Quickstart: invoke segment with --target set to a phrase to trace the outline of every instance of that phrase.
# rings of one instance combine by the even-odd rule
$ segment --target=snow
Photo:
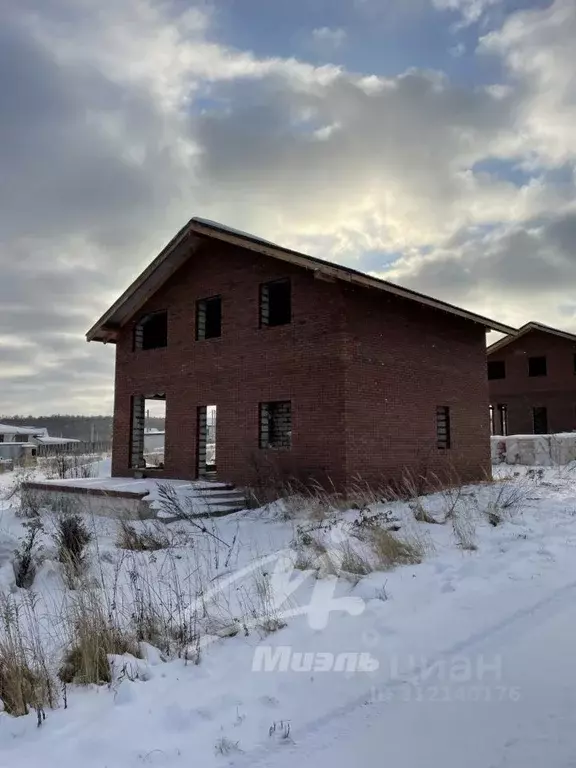
[[[53,437],[46,435],[37,439],[40,444],[66,445],[70,443],[79,443],[80,440],[69,438],[57,437]]]
[[[228,487],[225,483],[198,481],[193,482],[181,480],[162,479],[161,481],[150,478],[137,479],[133,478],[100,476],[84,478],[48,479],[43,479],[42,484],[47,487],[52,487],[56,490],[60,487],[84,489],[88,489],[104,493],[112,491],[145,496],[146,500],[154,503],[158,501],[159,495],[159,486],[170,486],[178,490],[179,494],[190,498],[198,496],[197,491],[204,489],[224,489]]]
[[[7,434],[16,434],[39,435],[43,436],[47,435],[47,428],[42,428],[17,426],[0,423],[0,433]]]
[[[236,229],[213,220],[196,217],[192,220],[200,224],[219,229],[225,231],[255,240],[267,245],[271,245],[275,247],[279,247],[276,244],[257,236],[242,230]]]
[[[49,764],[65,768],[135,768],[139,766],[247,766],[325,768],[438,765],[446,768],[572,766],[576,749],[576,669],[571,661],[576,619],[576,469],[543,468],[539,471],[518,467],[512,479],[463,489],[482,508],[493,503],[502,489],[523,491],[517,508],[496,528],[476,518],[475,551],[457,548],[452,527],[412,522],[408,504],[373,505],[373,512],[391,511],[401,522],[403,532],[417,533],[430,544],[424,563],[371,574],[359,580],[316,578],[298,571],[290,576],[303,581],[291,594],[291,612],[308,607],[308,613],[286,617],[287,627],[266,636],[254,630],[231,637],[210,636],[197,665],[177,658],[165,662],[157,650],[147,645],[146,660],[114,656],[115,679],[110,687],[69,687],[67,707],[48,711],[45,723],[37,729],[35,716],[15,718],[0,714],[0,765],[23,768]],[[210,583],[234,602],[243,588],[236,574],[250,575],[257,558],[267,558],[266,567],[271,571],[305,519],[283,519],[282,505],[240,513],[213,521],[219,539],[236,542],[234,562],[213,564],[213,543],[204,536],[189,542],[180,523],[165,527],[178,539],[171,562],[165,553],[131,553],[122,565],[113,520],[91,520],[97,538],[90,556],[107,584],[120,578],[119,600],[127,599],[128,570],[144,568],[159,591],[167,591],[202,568],[209,569]],[[19,597],[21,591],[14,587],[9,555],[23,528],[8,501],[0,502],[0,588]],[[65,597],[65,587],[46,541],[46,559],[33,585],[45,619]],[[313,669],[306,671],[253,671],[256,652],[266,648],[287,654],[312,653]],[[367,654],[367,671],[320,671],[320,660],[339,653]],[[426,509],[440,516],[448,498],[439,494],[424,500]],[[342,522],[325,534],[333,539],[346,530]],[[350,522],[357,513],[345,512],[338,519]],[[501,477],[512,474],[509,466],[495,470]],[[8,488],[12,479],[0,474],[0,483]]]
[[[576,459],[576,432],[563,433],[530,435],[519,434],[506,436],[492,436],[491,440],[492,456],[493,461],[532,466],[543,466],[568,465]]]
[[[48,486],[63,486],[84,489],[89,488],[99,490],[104,492],[109,491],[116,491],[131,492],[139,494],[148,494],[157,488],[158,481],[149,478],[139,479],[120,477],[91,477],[87,478],[77,478],[55,479],[43,481]],[[188,481],[168,481],[161,481],[185,489],[193,488],[193,484]]]

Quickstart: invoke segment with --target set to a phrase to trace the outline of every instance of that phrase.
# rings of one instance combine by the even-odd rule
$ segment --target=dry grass
[[[53,678],[37,631],[38,623],[34,611],[34,604],[32,600],[19,605],[11,598],[2,596],[0,603],[0,696],[6,713],[15,716],[27,715],[32,708],[38,715],[38,723],[41,724],[44,718],[44,710],[57,704],[57,696]]]
[[[286,623],[279,615],[278,608],[270,579],[270,575],[265,569],[260,567],[250,573],[248,583],[240,585],[238,589],[238,600],[242,616],[240,620],[247,636],[251,628],[255,628],[263,637],[285,627]]]
[[[303,547],[296,547],[296,556],[293,563],[293,568],[297,570],[308,571],[316,570],[318,557]]]
[[[425,507],[419,498],[409,505],[414,515],[414,518],[417,522],[429,524],[437,524],[439,523]]]
[[[382,503],[390,499],[385,488],[375,487],[358,477],[351,482],[347,490],[346,496],[350,509],[366,510],[372,505]]]
[[[458,513],[453,515],[451,519],[454,537],[458,546],[465,551],[475,551],[478,549],[476,535],[476,527],[472,510],[468,509],[461,509]]]
[[[223,736],[218,738],[215,744],[214,749],[216,755],[222,756],[226,756],[235,753],[241,753],[242,751],[239,746],[239,741],[233,741],[225,736]]]
[[[27,483],[37,480],[36,472],[34,468],[23,466],[16,468],[14,473],[15,480],[9,491],[6,495],[6,500],[19,499],[19,505],[16,513],[19,517],[34,518],[38,517],[46,505],[46,500],[45,496],[42,492],[31,490],[26,488]]]
[[[340,563],[340,568],[342,572],[352,574],[359,577],[366,576],[374,570],[369,560],[364,555],[353,548],[348,541],[341,546],[342,557]]]
[[[511,478],[507,477],[490,484],[491,493],[488,505],[500,510],[505,514],[510,515],[522,509],[528,496],[534,491],[534,480],[528,477],[520,478]]]
[[[13,562],[13,567],[16,586],[20,588],[29,589],[33,584],[39,559],[41,548],[39,542],[39,538],[43,530],[42,524],[39,518],[34,518],[23,523],[26,533],[22,538],[19,546],[15,553],[15,558]]]
[[[77,514],[62,514],[57,518],[54,538],[58,553],[58,558],[64,569],[65,582],[70,589],[74,589],[86,570],[88,559],[87,549],[93,537],[81,516]]]
[[[170,547],[171,543],[170,538],[165,531],[160,530],[159,527],[147,527],[139,531],[136,527],[125,521],[121,521],[118,528],[116,544],[119,548],[132,551],[149,551],[153,552]]]
[[[285,519],[303,518],[322,523],[336,512],[347,508],[349,503],[332,487],[329,491],[315,481],[308,485],[294,481],[283,483],[280,497],[282,501]]]
[[[365,533],[366,540],[375,557],[375,566],[377,570],[390,570],[397,566],[422,563],[426,549],[423,541],[415,537],[410,540],[400,538],[384,528],[376,527]]]
[[[278,506],[279,514],[284,520],[306,519],[318,522],[323,522],[331,517],[337,512],[350,508],[350,503],[347,496],[339,492],[328,477],[324,485],[313,479],[305,482],[292,478],[279,477],[277,467],[272,475],[264,475],[261,466],[256,476],[256,483],[245,489],[250,508],[262,507],[274,502],[279,502]]]
[[[459,483],[455,483],[450,485],[442,487],[439,491],[442,501],[442,509],[444,517],[443,523],[452,520],[458,513],[463,501],[463,486]]]
[[[22,656],[15,649],[0,642],[0,698],[4,706],[4,710],[8,715],[21,716],[29,714],[31,708],[41,706],[43,697],[41,691],[41,683]]]
[[[474,511],[477,518],[485,518],[490,525],[495,527],[511,519],[517,514],[521,513],[529,496],[534,492],[534,486],[541,481],[541,476],[537,472],[523,476],[507,476],[496,480],[488,479],[480,491],[472,494],[468,504],[469,510],[464,509],[464,516],[471,517]]]
[[[124,624],[130,627],[133,637],[138,641],[145,641],[156,647],[167,656],[176,655],[187,659],[191,654],[199,662],[200,616],[203,610],[202,593],[209,587],[203,581],[201,567],[195,572],[189,572],[186,578],[182,578],[173,552],[168,548],[164,557],[161,578],[153,578],[146,561],[136,555],[129,556],[128,563],[129,584],[126,593],[116,597],[114,603],[124,605],[123,612]]]
[[[108,655],[129,653],[136,657],[141,657],[139,645],[134,634],[114,625],[106,615],[98,595],[86,588],[82,588],[70,608],[69,614],[66,618],[68,628],[71,634],[68,648],[59,672],[59,678],[63,683],[94,684],[111,683],[112,675]]]
[[[292,566],[298,570],[313,570],[320,576],[335,575],[340,571],[340,562],[343,554],[339,551],[332,553],[323,540],[323,534],[332,526],[329,522],[326,527],[323,523],[311,523],[297,526],[295,538],[291,545],[297,554]]]
[[[103,457],[95,455],[91,456],[85,456],[73,454],[63,454],[52,456],[47,458],[44,463],[45,472],[47,477],[52,478],[64,479],[71,478],[90,478],[95,476],[95,462]]]

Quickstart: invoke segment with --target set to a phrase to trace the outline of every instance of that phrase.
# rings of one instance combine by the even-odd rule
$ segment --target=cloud
[[[483,38],[480,45],[480,52],[500,56],[508,69],[511,83],[523,97],[515,117],[520,132],[508,150],[524,157],[527,165],[550,167],[557,167],[576,159],[576,85],[574,57],[574,41],[576,37],[576,4],[571,0],[557,0],[545,9],[520,12],[508,18],[502,27]]]
[[[504,0],[432,0],[434,6],[439,10],[456,12],[461,15],[461,21],[457,27],[468,26],[478,21],[490,7],[500,4]]]
[[[576,278],[576,143],[572,127],[576,120],[576,90],[574,86],[573,42],[576,34],[576,6],[569,0],[556,0],[548,8],[515,13],[496,31],[481,40],[480,52],[500,56],[508,71],[510,87],[516,95],[514,107],[509,113],[510,131],[495,143],[495,156],[516,160],[530,177],[515,197],[516,202],[535,192],[541,204],[539,212],[531,205],[524,205],[512,212],[494,219],[491,226],[483,229],[463,228],[424,256],[417,255],[396,264],[392,277],[409,284],[504,317],[508,322],[520,324],[532,319],[576,328],[576,314],[570,292]]]
[[[517,107],[516,98],[480,88],[473,92],[455,86],[437,74],[413,71],[392,80],[373,82],[368,90],[359,79],[344,73],[324,86],[296,91],[287,87],[280,74],[269,83],[264,100],[260,82],[228,89],[222,94],[228,109],[204,113],[195,123],[195,135],[205,150],[197,168],[212,214],[243,221],[246,228],[262,231],[272,239],[289,239],[294,246],[304,246],[330,231],[334,235],[325,254],[350,258],[368,248],[395,251],[438,242],[465,226],[487,221],[526,218],[536,214],[558,200],[558,194],[538,180],[520,189],[511,181],[471,171],[479,160],[499,154],[502,142],[511,141],[509,127]]]
[[[324,49],[328,48],[334,50],[340,48],[345,42],[347,38],[347,32],[342,28],[332,28],[324,26],[324,27],[315,28],[312,32],[312,38],[315,44]]]
[[[89,35],[85,28],[88,24],[73,16],[74,5],[48,1],[39,6],[30,3],[0,9],[0,228],[0,326],[3,335],[14,334],[26,342],[27,366],[21,362],[3,382],[1,409],[6,413],[18,406],[34,411],[87,408],[86,393],[90,392],[93,411],[111,411],[112,353],[86,347],[82,334],[124,283],[182,219],[175,211],[173,220],[166,211],[182,192],[174,183],[193,164],[194,142],[180,143],[181,130],[176,119],[165,120],[168,110],[164,99],[157,98],[153,74],[132,76],[128,60],[112,77],[106,71],[106,58],[114,59],[113,46],[102,46],[101,55],[95,46],[100,34],[110,29],[120,36],[122,28],[100,10]],[[86,380],[91,372],[91,360],[105,360],[107,375],[99,378],[97,391],[85,380],[77,391],[73,381],[78,364]]]
[[[519,225],[500,226],[484,232],[464,230],[427,255],[403,263],[393,270],[392,277],[419,290],[427,290],[448,300],[464,301],[471,306],[481,305],[496,315],[502,316],[503,310],[511,323],[522,324],[531,318],[554,324],[565,324],[565,313],[557,300],[566,287],[576,282],[576,206],[562,214],[532,219]],[[530,297],[529,306],[525,306],[526,297]]]
[[[374,253],[394,254],[391,274],[401,281],[506,320],[524,322],[536,311],[548,322],[570,303],[569,288],[573,280],[570,250],[576,192],[572,173],[576,159],[572,43],[576,33],[573,2],[558,0],[548,9],[514,14],[481,41],[478,55],[495,56],[504,66],[505,77],[488,87],[461,87],[443,73],[413,69],[393,77],[235,49],[218,39],[207,5],[172,6],[145,0],[105,0],[92,4],[66,0],[25,0],[0,7],[0,356],[3,366],[1,411],[111,411],[113,349],[84,342],[84,332],[191,215],[203,215],[316,254],[362,268],[384,263]],[[479,4],[440,0],[468,20],[478,13]],[[521,168],[520,180],[492,171],[508,167]]]

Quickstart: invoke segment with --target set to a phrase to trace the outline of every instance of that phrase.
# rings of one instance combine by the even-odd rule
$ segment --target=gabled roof
[[[146,302],[191,256],[197,245],[206,238],[221,241],[299,266],[314,272],[316,276],[332,280],[341,280],[366,287],[378,289],[465,319],[480,324],[486,328],[513,335],[516,331],[508,326],[444,302],[350,268],[339,265],[291,250],[215,222],[193,217],[177,234],[123,294],[87,333],[87,341],[115,342],[118,330],[136,314]]]
[[[34,436],[37,435],[43,435],[47,432],[46,428],[26,427],[22,426],[18,426],[0,423],[0,433],[5,434],[30,435]]]
[[[37,439],[41,445],[66,445],[72,443],[78,443],[82,441],[76,439],[61,437],[54,437],[45,435]]]
[[[512,335],[502,338],[487,348],[487,354],[489,355],[500,350],[512,342],[532,331],[538,331],[554,335],[576,343],[576,334],[572,334],[534,321],[532,321],[525,324]]]

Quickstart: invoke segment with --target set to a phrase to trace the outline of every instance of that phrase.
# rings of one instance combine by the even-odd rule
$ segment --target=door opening
[[[497,404],[498,420],[498,434],[504,436],[508,436],[508,419],[507,404]]]
[[[210,405],[197,407],[197,475],[199,478],[212,476],[216,475],[216,450],[217,420],[217,405]]]
[[[534,434],[548,434],[548,427],[547,408],[540,406],[533,408],[533,420]]]
[[[132,469],[142,469],[149,468],[164,469],[165,463],[166,396],[163,392],[151,395],[136,395],[132,397],[131,431],[130,448],[130,465]]]

